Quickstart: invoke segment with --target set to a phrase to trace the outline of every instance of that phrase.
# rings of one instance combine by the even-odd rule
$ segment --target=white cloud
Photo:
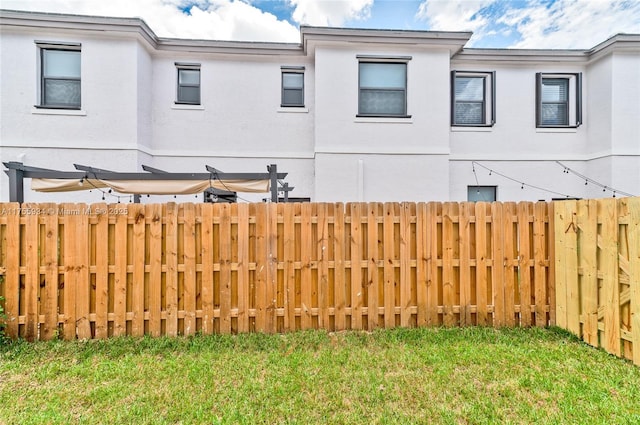
[[[498,0],[428,0],[421,3],[415,18],[427,21],[430,30],[451,31],[473,31],[474,34],[469,44],[472,45],[477,40],[488,34],[488,27],[490,23],[490,17],[480,13]]]
[[[515,38],[511,33],[520,35],[510,47],[521,48],[589,48],[619,32],[640,33],[640,1],[634,0],[557,0],[553,1],[533,0],[519,1],[495,0],[426,0],[420,6],[416,18],[426,20],[431,30],[470,30],[475,33],[468,45],[474,45],[483,38],[498,34],[507,37]]]
[[[478,14],[482,9],[488,6],[497,0],[429,0],[422,3],[419,8],[417,14],[417,18],[427,20],[431,30],[456,31],[474,31],[480,29],[488,23],[486,18]]]
[[[345,21],[364,19],[368,18],[374,0],[287,0],[295,8],[292,15],[293,20],[299,23],[318,26],[342,26]]]
[[[300,37],[298,29],[288,22],[279,20],[273,14],[267,13],[243,1],[223,0],[201,0],[197,1],[179,0],[2,0],[2,8],[9,9],[78,14],[83,15],[130,17],[141,17],[159,37],[208,39],[298,42]],[[184,13],[181,9],[191,6],[190,13]]]
[[[560,0],[548,6],[530,0],[525,8],[508,10],[497,22],[511,26],[522,35],[522,39],[511,47],[520,48],[589,48],[617,33],[640,33],[640,2],[624,0]]]

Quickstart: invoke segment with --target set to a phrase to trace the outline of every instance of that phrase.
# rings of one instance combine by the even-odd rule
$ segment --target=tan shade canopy
[[[195,194],[200,193],[209,188],[230,191],[249,193],[264,193],[270,191],[270,183],[269,179],[261,180],[110,180],[88,179],[61,179],[33,178],[31,185],[32,190],[43,192],[66,192],[96,189],[111,189],[119,193],[139,195],[145,194],[154,195]]]

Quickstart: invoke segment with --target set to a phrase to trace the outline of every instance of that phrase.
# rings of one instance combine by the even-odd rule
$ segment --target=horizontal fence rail
[[[545,326],[556,323],[553,249],[554,215],[548,203],[431,203],[174,204],[0,204],[0,293],[5,299],[7,335],[31,340],[104,338],[121,335],[190,335],[196,333],[282,332],[301,329],[366,330],[395,327],[480,325],[487,326]]]
[[[640,365],[640,198],[567,201],[555,203],[555,218],[557,325],[567,329],[591,345],[604,348],[609,353],[632,360],[635,364]]]

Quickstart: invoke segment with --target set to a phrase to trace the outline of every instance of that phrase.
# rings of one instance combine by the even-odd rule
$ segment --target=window
[[[452,71],[452,97],[451,124],[454,126],[492,126],[495,122],[496,117],[495,106],[495,72],[470,72]]]
[[[186,64],[176,63],[178,73],[177,96],[176,104],[185,104],[200,105],[200,64]]]
[[[537,127],[577,127],[582,124],[582,113],[581,96],[582,74],[548,74],[538,73],[536,76],[536,90],[537,104],[536,121]]]
[[[392,61],[388,59],[375,60],[359,57],[359,93],[358,116],[376,116],[407,117],[407,61],[411,58],[403,58]]]
[[[468,191],[467,198],[469,202],[496,202],[496,186],[468,186]]]
[[[282,67],[282,82],[281,105],[283,107],[304,107],[304,67]]]
[[[81,67],[80,44],[65,44],[42,42],[36,42],[40,50],[40,96],[39,107],[71,109],[81,109]]]

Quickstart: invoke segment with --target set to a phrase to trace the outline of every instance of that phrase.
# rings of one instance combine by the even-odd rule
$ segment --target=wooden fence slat
[[[617,290],[620,295],[620,307],[619,311],[620,319],[621,337],[623,332],[628,332],[632,330],[631,304],[626,300],[630,300],[630,284],[631,278],[628,236],[630,213],[628,206],[628,198],[623,198],[617,201],[616,213],[618,218],[618,239],[617,243],[618,251],[618,286]],[[633,355],[632,341],[627,338],[621,338],[621,352],[620,356],[627,359],[632,359]]]
[[[301,317],[301,330],[311,329],[312,325],[312,319],[311,310],[312,306],[311,277],[311,246],[312,242],[311,209],[311,204],[304,202],[301,206],[301,242],[300,246],[301,252]]]
[[[601,227],[600,242],[601,251],[600,258],[600,270],[603,275],[602,283],[603,287],[604,323],[604,349],[610,353],[620,356],[621,352],[620,329],[620,297],[618,279],[618,217],[616,207],[616,199],[612,199],[599,200],[600,209],[599,214],[602,221]]]
[[[56,336],[58,328],[58,277],[59,273],[58,266],[58,223],[57,204],[44,204],[44,210],[48,212],[44,216],[45,245],[44,250],[45,282],[45,286],[41,298],[43,305],[42,311],[46,317],[41,329],[41,340],[51,340]],[[96,337],[105,337],[100,334],[96,333]]]
[[[428,316],[427,305],[428,296],[427,294],[429,281],[428,277],[429,269],[428,267],[430,242],[427,230],[429,225],[427,210],[427,204],[421,202],[417,205],[416,214],[416,233],[417,237],[416,244],[416,286],[417,308],[417,326],[425,326],[427,323],[427,314]]]
[[[475,215],[475,204],[470,202],[465,202],[460,205],[459,214],[458,235],[460,248],[459,259],[460,300],[460,326],[472,325],[471,304],[471,268],[470,264],[471,256],[471,217]]]
[[[9,338],[15,339],[18,337],[19,329],[19,304],[20,282],[20,217],[21,205],[17,203],[6,203],[2,205],[3,213],[6,212],[7,222],[5,235],[7,240],[5,287],[5,296],[6,333]]]
[[[516,321],[515,303],[516,301],[516,294],[515,267],[517,264],[517,232],[516,228],[517,222],[517,207],[515,203],[511,202],[506,202],[504,206],[505,215],[504,220],[505,225],[503,238],[504,242],[503,248],[504,256],[504,265],[503,269],[504,283],[504,293],[505,325],[509,327],[513,327],[520,323]]]
[[[567,274],[573,273],[567,269],[567,256],[572,253],[567,253],[566,245],[567,231],[572,231],[571,222],[571,211],[567,209],[570,204],[566,201],[554,203],[554,219],[555,271],[556,315],[556,325],[565,329],[567,328]]]
[[[411,302],[411,294],[412,288],[410,284],[412,282],[411,277],[411,248],[412,244],[411,237],[411,211],[410,209],[412,204],[405,202],[400,205],[400,250],[399,254],[400,258],[400,281],[396,284],[400,286],[400,325],[407,328],[410,324],[411,314],[410,310]]]
[[[201,237],[200,256],[202,264],[201,283],[202,327],[201,329],[203,334],[208,335],[214,333],[214,265],[213,261],[214,227],[214,208],[217,204],[204,203],[197,205],[196,215],[201,216]]]
[[[548,224],[547,231],[548,253],[549,260],[548,285],[549,315],[549,326],[557,326],[556,318],[557,310],[556,299],[556,264],[555,260],[556,256],[556,245],[554,241],[555,233],[555,201],[548,204]]]
[[[577,214],[577,201],[566,201],[566,214],[569,221],[565,230],[565,251],[566,259],[565,266],[567,270],[565,281],[566,289],[566,301],[567,329],[576,335],[580,337],[580,305],[578,279],[578,242],[577,244],[578,229],[576,220]]]
[[[72,214],[63,214],[64,230],[64,251],[65,255],[64,262],[64,285],[63,312],[64,316],[63,331],[62,335],[65,340],[74,340],[76,337],[76,303],[78,279],[76,271],[78,264],[76,247],[78,227],[75,218],[76,216]],[[66,203],[68,204],[61,204],[61,209],[65,211],[71,211],[75,208],[75,204]]]
[[[255,330],[258,332],[268,332],[267,325],[267,287],[267,270],[269,266],[267,262],[268,250],[268,241],[267,228],[268,224],[267,211],[267,204],[255,204],[255,223],[256,257],[255,261],[256,265],[255,276],[255,307],[256,311],[255,316]]]
[[[78,204],[74,212],[76,219],[76,241],[75,245],[77,262],[76,265],[77,290],[76,297],[76,317],[77,335],[79,339],[90,339],[92,335],[89,316],[90,312],[91,293],[90,288],[91,286],[89,268],[89,221],[88,206],[85,204]]]
[[[640,198],[637,197],[628,199],[629,219],[628,232],[630,272],[630,296],[631,319],[632,350],[633,348],[632,359],[633,363],[640,366]]]
[[[520,305],[520,322],[522,326],[529,326],[532,324],[531,317],[531,293],[532,285],[530,264],[531,256],[530,244],[532,236],[530,229],[531,203],[527,202],[518,203],[518,223],[519,245],[518,249],[519,259],[519,283]]]
[[[383,273],[384,281],[383,290],[384,324],[385,328],[391,328],[395,327],[395,308],[396,304],[395,295],[395,277],[394,254],[395,243],[394,242],[395,233],[394,224],[394,203],[385,203],[383,207]]]
[[[35,341],[38,335],[39,319],[38,302],[40,281],[39,270],[39,215],[34,212],[40,207],[36,204],[24,204],[25,211],[32,212],[25,215],[25,265],[26,269],[24,282],[25,286],[24,293],[24,312],[25,320],[24,333],[23,337],[28,341]]]
[[[109,279],[109,263],[108,214],[108,207],[106,203],[100,203],[91,206],[91,210],[96,218],[95,235],[95,255],[96,259],[95,292],[95,339],[104,339],[108,337],[108,316],[109,298],[110,296],[108,283]],[[57,239],[57,217],[55,226]],[[57,255],[57,245],[55,249]],[[57,278],[57,269],[55,273]]]
[[[131,324],[131,334],[134,336],[144,336],[145,297],[145,226],[146,222],[144,205],[138,204],[133,204],[128,206],[128,212],[129,220],[133,222],[132,257],[133,265],[131,302],[133,316]]]
[[[267,206],[267,271],[266,280],[267,284],[266,289],[266,303],[267,307],[266,314],[266,326],[269,332],[273,333],[277,331],[277,298],[277,269],[278,261],[277,238],[277,223],[278,219],[276,203],[268,203]]]
[[[139,226],[144,227],[146,221],[149,222],[149,250],[148,299],[148,331],[151,336],[159,336],[161,333],[161,293],[162,263],[162,208],[160,204],[147,204],[139,211],[145,216],[141,220]],[[144,314],[144,296],[137,301],[142,303],[142,311]],[[142,330],[144,333],[144,321],[137,326],[142,325]],[[141,270],[142,274],[144,279],[144,270]],[[142,288],[144,288],[144,280],[142,281]]]
[[[318,306],[319,310],[318,319],[318,328],[329,329],[329,316],[328,312],[329,306],[329,289],[328,266],[328,238],[327,203],[319,203],[317,206],[317,228],[318,272]]]
[[[476,246],[476,285],[477,325],[484,326],[489,325],[488,306],[488,295],[487,256],[488,256],[487,247],[487,239],[491,236],[487,234],[487,218],[486,209],[488,204],[484,202],[477,202],[475,205],[475,224]]]
[[[441,233],[438,230],[438,219],[442,219],[442,204],[434,202],[429,202],[427,206],[427,215],[428,225],[427,229],[428,245],[428,267],[427,322],[427,326],[436,326],[440,325],[438,310],[439,302],[439,296],[441,289],[441,283],[439,273],[440,269],[437,262],[441,259],[439,255],[439,245]]]
[[[184,249],[183,261],[184,267],[184,288],[183,292],[184,304],[184,335],[192,335],[196,333],[196,319],[195,315],[196,307],[196,246],[195,239],[196,235],[195,206],[191,203],[182,204],[184,223],[183,227]]]
[[[334,323],[336,332],[346,329],[346,313],[345,309],[347,296],[347,290],[345,280],[345,254],[344,250],[345,244],[345,211],[343,203],[336,203],[333,216],[334,228],[334,286],[335,306]]]
[[[505,293],[504,289],[505,285],[504,248],[505,225],[508,225],[509,221],[504,219],[504,205],[494,201],[491,205],[491,231],[492,257],[491,274],[492,292],[493,298],[492,302],[493,306],[493,327],[500,327],[505,326],[506,322],[505,311]],[[542,237],[546,236],[543,230]]]
[[[167,336],[176,336],[178,332],[178,205],[172,202],[165,205],[166,228],[165,229],[165,250],[166,272],[165,278],[166,284],[166,292],[165,296],[166,302],[166,318],[165,325]]]
[[[115,214],[114,239],[114,304],[114,319],[113,336],[121,336],[126,334],[126,315],[127,279],[127,214]],[[117,211],[120,205],[110,204],[108,208],[109,211]],[[65,226],[65,243],[69,234]],[[65,279],[65,294],[66,292],[66,277]]]
[[[249,264],[250,260],[249,253],[249,204],[237,204],[238,216],[238,272],[237,278],[238,292],[238,332],[248,332],[250,328],[249,325],[249,308],[250,304],[249,297],[250,276],[249,269]]]
[[[443,204],[442,225],[443,262],[442,271],[443,310],[443,324],[446,326],[453,326],[457,324],[453,310],[453,306],[456,304],[455,299],[455,272],[453,264],[456,239],[456,235],[454,235],[454,217],[458,215],[457,203],[447,202]]]
[[[220,211],[219,240],[220,266],[219,281],[220,293],[220,333],[228,335],[231,331],[231,207],[229,203],[216,204]]]
[[[367,205],[367,251],[368,265],[367,274],[368,296],[368,331],[378,328],[379,315],[378,311],[379,301],[379,289],[378,262],[379,258],[378,247],[378,225],[377,221],[378,217],[378,203],[372,202]]]
[[[296,330],[296,322],[295,309],[296,305],[295,268],[295,205],[287,204],[283,204],[283,234],[284,242],[283,253],[284,271],[283,276],[284,280],[283,284],[284,296],[284,309],[285,313],[284,320],[284,331]]]
[[[533,232],[534,266],[535,310],[534,308],[536,326],[543,327],[548,325],[547,310],[546,312],[547,302],[547,272],[546,261],[547,257],[546,246],[545,221],[546,213],[546,202],[542,201],[534,204],[534,215]]]
[[[582,299],[581,303],[584,320],[582,335],[583,340],[589,344],[596,347],[599,345],[598,330],[598,290],[597,267],[597,233],[598,229],[597,218],[597,200],[589,200],[577,202],[577,215],[579,246],[579,252],[578,267],[583,271],[580,280],[580,284]]]
[[[351,267],[350,271],[351,275],[351,329],[359,330],[363,329],[362,318],[362,309],[364,296],[363,293],[361,261],[362,261],[362,227],[361,220],[362,212],[360,203],[351,203],[349,207],[351,223],[350,227],[351,233],[350,249],[351,253],[351,257],[350,261]]]

